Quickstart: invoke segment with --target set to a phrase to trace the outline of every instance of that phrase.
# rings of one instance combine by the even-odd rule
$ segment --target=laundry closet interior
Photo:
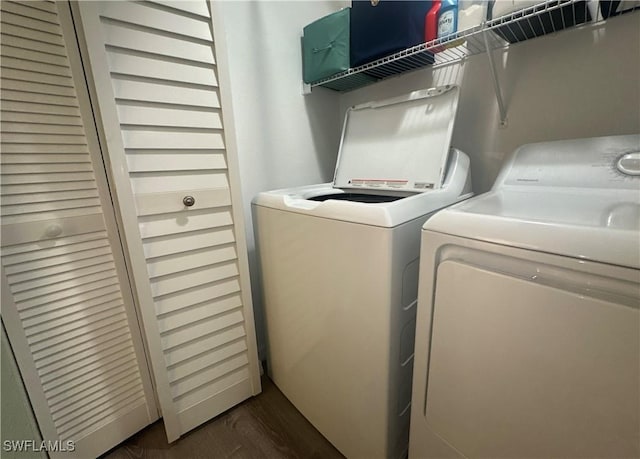
[[[267,377],[328,442],[346,457],[607,457],[640,455],[640,3],[631,1],[372,1],[1,1],[0,6],[0,136],[3,456],[20,457],[6,441],[45,441],[48,457],[97,458],[161,418],[168,443],[181,442],[190,432],[259,394]],[[482,367],[506,380],[503,393],[468,387],[503,387],[482,376]],[[418,25],[418,40],[407,39],[404,22]],[[509,360],[527,362],[520,382]],[[385,48],[400,23],[400,44]],[[524,400],[538,388],[539,403]],[[529,354],[525,335],[540,353]],[[476,307],[487,310],[470,323]],[[537,441],[526,433],[541,428]]]

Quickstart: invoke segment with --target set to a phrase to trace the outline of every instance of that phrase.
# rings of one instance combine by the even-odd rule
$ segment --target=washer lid
[[[406,95],[381,101],[376,101],[352,107],[346,113],[334,179],[334,188],[397,190],[412,192],[421,192],[442,187],[459,96],[459,87],[449,85],[413,92]]]

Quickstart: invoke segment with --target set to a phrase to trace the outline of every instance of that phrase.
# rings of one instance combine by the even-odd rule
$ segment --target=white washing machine
[[[568,457],[640,457],[640,135],[628,135],[533,144],[520,147],[503,169],[491,191],[438,213],[423,226],[409,458],[450,457]]]
[[[414,92],[403,97],[353,107],[347,114],[333,183],[261,193],[254,200],[254,218],[263,285],[268,346],[268,372],[273,381],[310,422],[348,458],[398,458],[407,452],[411,377],[417,291],[420,227],[432,212],[471,196],[469,161],[465,154],[449,148],[458,97],[458,87],[450,86]]]

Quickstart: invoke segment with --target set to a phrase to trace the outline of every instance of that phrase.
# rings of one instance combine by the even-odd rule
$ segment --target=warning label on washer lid
[[[434,189],[434,183],[426,182],[415,182],[414,187],[417,189]]]
[[[373,187],[385,187],[400,188],[404,188],[408,186],[408,180],[390,179],[367,179],[357,178],[349,180],[349,182],[352,186]]]

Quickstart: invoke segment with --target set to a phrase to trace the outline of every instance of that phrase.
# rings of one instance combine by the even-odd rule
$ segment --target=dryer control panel
[[[640,151],[636,151],[634,152],[628,153],[621,156],[618,160],[616,164],[617,169],[624,174],[634,176],[640,175]]]
[[[510,186],[523,186],[603,189],[640,190],[640,135],[624,135],[528,144],[517,149],[503,168],[493,187],[494,190]]]

